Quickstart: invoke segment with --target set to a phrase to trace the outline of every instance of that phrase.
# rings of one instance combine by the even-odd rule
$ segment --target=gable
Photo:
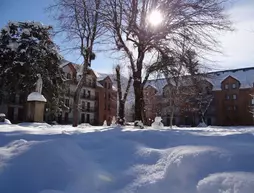
[[[230,75],[228,76],[222,80],[221,84],[223,84],[227,82],[236,82],[240,83],[240,81],[236,78]]]
[[[156,87],[152,85],[149,85],[145,87],[145,90],[149,92],[152,92],[157,93],[157,91],[158,91]]]

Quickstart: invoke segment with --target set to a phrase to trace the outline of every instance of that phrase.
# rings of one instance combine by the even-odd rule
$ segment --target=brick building
[[[117,112],[117,92],[114,86],[113,87],[113,82],[110,77],[110,76],[99,74],[97,72],[98,82],[101,86],[101,87],[97,89],[97,95],[99,99],[98,104],[99,102],[99,108],[100,108],[98,112],[100,112],[98,116],[98,120],[101,125],[105,119],[106,120],[108,125],[111,123],[113,116],[117,117],[116,116]]]
[[[253,115],[251,111],[254,105],[254,99],[252,94],[254,94],[254,67],[250,68],[246,68],[213,72],[207,74],[207,78],[204,80],[206,83],[204,88],[204,92],[211,92],[212,99],[208,106],[205,116],[205,122],[209,125],[253,125],[254,123]],[[165,105],[165,101],[168,101],[168,96],[164,94],[169,86],[164,78],[157,80],[150,80],[145,87],[144,92],[146,106],[145,110],[147,119],[149,125],[156,116],[162,116],[165,125],[169,125],[170,109]],[[176,108],[174,115],[173,124],[180,125],[189,125],[196,126],[200,121],[200,117],[197,112],[189,111],[187,107],[188,103],[183,102],[181,107]]]
[[[112,81],[109,76],[103,77],[97,75],[99,74],[90,69],[84,86],[83,86],[80,97],[79,112],[79,123],[88,123],[94,125],[101,125],[105,119],[110,124],[113,116],[116,116],[117,107],[116,92],[113,86]],[[73,118],[72,113],[73,99],[75,90],[79,76],[79,65],[63,60],[59,66],[63,71],[66,77],[70,81],[67,81],[66,86],[68,91],[61,99],[65,106],[59,114],[56,121],[61,124],[70,124]],[[15,95],[12,99],[10,104],[4,104],[0,96],[0,113],[5,113],[10,120],[14,123],[16,123],[25,121],[26,103],[26,96],[21,96]],[[45,121],[50,121],[49,117],[45,116]]]

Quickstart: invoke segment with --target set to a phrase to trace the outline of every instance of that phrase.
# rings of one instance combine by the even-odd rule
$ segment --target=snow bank
[[[27,98],[27,101],[34,101],[47,102],[46,98],[41,94],[37,92],[33,92],[29,94]]]
[[[46,123],[42,123],[32,122],[22,122],[24,123],[20,123],[17,125],[24,127],[40,128],[45,128],[50,127],[52,126]]]
[[[236,172],[232,173],[225,173],[213,174],[204,179],[199,182],[197,187],[198,191],[198,192],[213,193],[253,193],[254,189],[254,173],[249,173],[245,172],[239,173],[241,172]]]
[[[207,127],[206,123],[202,122],[200,122],[197,127]]]
[[[82,193],[86,192],[115,193],[232,193],[252,193],[254,188],[254,155],[253,151],[254,143],[253,128],[207,128],[203,130],[199,128],[175,128],[171,130],[133,129],[133,127],[88,127],[75,127],[58,125],[49,127],[41,125],[39,127],[23,124],[23,126],[8,125],[0,126],[0,192],[9,193],[21,192],[30,193]],[[215,136],[213,132],[222,133]]]

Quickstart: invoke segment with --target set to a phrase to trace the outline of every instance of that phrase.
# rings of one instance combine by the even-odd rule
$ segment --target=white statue
[[[41,94],[42,92],[42,82],[43,84],[41,74],[37,74],[38,79],[36,83],[36,92],[37,92]]]

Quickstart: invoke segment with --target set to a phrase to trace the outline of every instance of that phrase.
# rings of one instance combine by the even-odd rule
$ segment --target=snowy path
[[[32,125],[28,127],[13,125],[0,125],[0,192],[7,193],[113,193],[254,193],[254,127],[235,127],[227,128],[223,127],[195,128],[176,128],[172,130],[134,130],[130,128],[123,129],[119,128],[87,127],[73,128],[69,126],[52,126]]]

